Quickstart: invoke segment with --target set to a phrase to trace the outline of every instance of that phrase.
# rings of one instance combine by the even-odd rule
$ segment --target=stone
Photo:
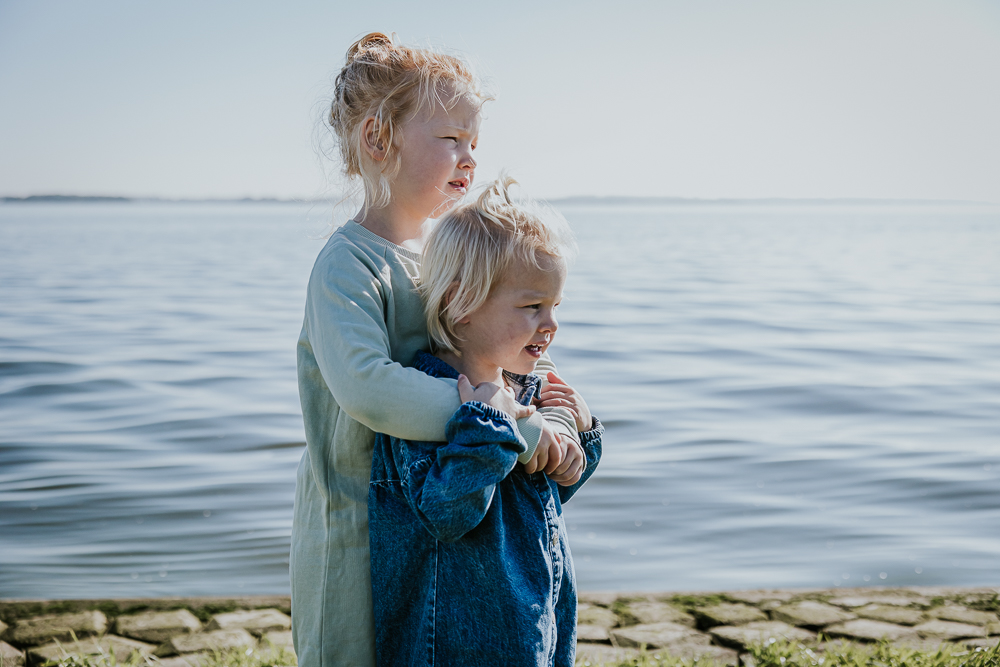
[[[116,624],[116,630],[118,634],[149,642],[162,643],[174,636],[185,633],[198,632],[201,628],[201,623],[191,612],[185,609],[160,612],[148,612],[118,617]]]
[[[285,631],[274,631],[265,633],[261,639],[261,644],[265,645],[269,644],[273,647],[294,650],[294,644],[291,630]]]
[[[928,615],[941,620],[980,626],[986,626],[992,623],[998,622],[997,614],[993,613],[974,610],[958,606],[947,605],[927,611]]]
[[[842,637],[862,641],[878,641],[884,639],[892,642],[908,636],[917,636],[914,629],[880,621],[865,619],[857,619],[826,627],[823,633],[835,637]]]
[[[610,642],[609,628],[605,626],[586,624],[577,624],[577,640],[589,642]]]
[[[43,646],[32,648],[27,651],[28,662],[35,665],[58,660],[67,655],[98,655],[105,654],[113,656],[116,663],[122,663],[128,660],[133,653],[137,652],[144,657],[149,657],[152,653],[155,646],[127,638],[111,635],[105,635],[99,638],[84,638],[76,641],[62,642],[57,641]]]
[[[934,620],[915,626],[913,629],[917,631],[922,638],[932,637],[947,640],[964,638],[987,637],[984,627],[966,624],[940,620]]]
[[[772,638],[800,642],[810,642],[815,640],[816,636],[813,632],[792,626],[780,621],[756,621],[740,626],[723,626],[712,628],[709,633],[722,645],[740,650],[744,649],[751,644],[765,642]]]
[[[258,636],[271,631],[289,630],[291,626],[291,618],[277,609],[256,609],[254,610],[243,610],[213,615],[212,619],[206,626],[207,631],[218,630],[243,629],[249,631]]]
[[[1000,641],[1000,637],[987,637],[985,638],[975,638],[963,640],[962,644],[971,649],[979,648],[986,649],[991,649],[997,646]]]
[[[4,633],[7,629],[9,626],[1,620],[0,621],[0,637],[2,637]]]
[[[650,648],[662,647],[675,643],[710,643],[710,637],[698,632],[687,626],[669,622],[661,623],[645,624],[613,629],[610,633],[613,643],[625,647],[639,647],[644,644]]]
[[[986,626],[986,630],[988,635],[1000,635],[1000,622],[996,623],[991,623]]]
[[[612,592],[578,592],[578,602],[591,604],[605,607],[609,607],[618,600],[620,594]]]
[[[756,606],[762,605],[767,602],[776,602],[783,603],[790,602],[798,593],[790,591],[758,590],[751,590],[726,593],[726,597],[736,601]]]
[[[694,609],[694,614],[705,627],[743,625],[751,622],[767,620],[767,615],[758,609],[744,604],[734,603],[722,603],[709,607],[702,607]]]
[[[702,661],[713,661],[720,665],[739,665],[738,653],[734,650],[710,644],[677,643],[660,649],[656,653],[663,653],[675,658],[693,662]]]
[[[848,608],[865,606],[871,604],[876,604],[900,606],[905,607],[913,605],[920,606],[926,606],[930,604],[930,599],[925,597],[913,596],[897,593],[889,594],[877,594],[862,596],[847,596],[839,597],[828,600],[830,604]]]
[[[252,648],[255,644],[255,640],[244,628],[227,629],[179,635],[172,638],[157,648],[154,653],[158,657],[167,657],[179,654],[195,653],[206,651],[217,651],[232,648]]]
[[[24,653],[3,641],[0,641],[0,664],[4,667],[22,667],[25,663],[25,657]]]
[[[618,625],[618,618],[616,614],[609,609],[593,605],[589,603],[578,604],[577,612],[578,616],[578,624],[582,624],[598,626],[606,628],[610,628]]]
[[[5,634],[4,639],[16,644],[31,646],[53,641],[67,642],[72,641],[74,633],[79,638],[105,632],[107,628],[107,620],[104,614],[99,611],[85,611],[76,613],[48,615],[19,620]]]
[[[641,653],[637,649],[617,647],[601,644],[577,643],[576,663],[577,667],[588,667],[610,663],[623,662],[638,657]]]
[[[665,622],[675,623],[691,627],[695,627],[695,618],[689,615],[667,603],[655,601],[638,601],[629,603],[624,607],[624,611],[636,618],[640,624],[649,624]]]
[[[813,600],[804,600],[791,604],[782,606],[773,610],[771,615],[774,620],[782,621],[795,626],[818,628],[835,623],[842,622],[856,618],[855,614],[844,611],[837,607]]]
[[[943,646],[944,640],[937,638],[922,638],[918,636],[908,635],[895,642],[895,646],[931,653],[935,653]]]
[[[904,625],[915,625],[926,619],[925,614],[919,610],[906,607],[902,607],[882,604],[870,604],[863,607],[855,609],[855,613],[861,617],[879,621]]]

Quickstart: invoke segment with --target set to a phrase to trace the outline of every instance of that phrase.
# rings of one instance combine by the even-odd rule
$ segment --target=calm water
[[[998,584],[1000,574],[1000,208],[749,208],[701,206],[657,209],[566,209],[582,250],[570,277],[553,358],[608,426],[604,460],[596,476],[565,510],[581,586],[587,589],[687,589],[890,584]],[[304,445],[293,361],[307,279],[327,212],[293,205],[135,205],[0,205],[0,598],[287,593],[287,560],[295,470]]]

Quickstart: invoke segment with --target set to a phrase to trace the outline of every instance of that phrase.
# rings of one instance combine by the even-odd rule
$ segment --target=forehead
[[[426,122],[437,125],[450,127],[470,133],[477,133],[481,119],[481,100],[467,92],[452,98],[452,91],[448,91],[442,96],[442,103],[435,103],[429,114],[426,110],[423,115]]]
[[[527,262],[518,262],[508,270],[499,287],[509,292],[540,297],[557,297],[561,294],[565,281],[567,273],[565,261],[561,258],[544,256],[540,260],[541,268]]]

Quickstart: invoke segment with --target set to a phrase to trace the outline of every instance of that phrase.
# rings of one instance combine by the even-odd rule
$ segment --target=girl
[[[374,626],[372,618],[367,501],[375,431],[413,440],[443,441],[446,422],[460,405],[455,380],[435,378],[405,366],[428,341],[422,306],[415,285],[427,219],[445,213],[473,181],[481,106],[486,98],[466,65],[457,58],[397,45],[383,33],[372,33],[354,44],[336,81],[329,121],[337,137],[347,177],[360,177],[364,185],[365,207],[332,235],[318,256],[309,281],[303,327],[297,346],[298,379],[307,446],[298,470],[290,561],[294,645],[301,667],[374,664]],[[554,480],[572,484],[579,476],[579,454],[565,457],[563,447],[575,452],[579,445],[556,432],[575,435],[575,423],[569,411],[548,410],[545,418],[525,406],[516,410],[519,430],[529,446],[520,459],[531,472],[544,468]]]
[[[434,354],[418,353],[413,366],[433,377],[456,378],[463,405],[453,414],[446,428],[447,442],[425,442],[377,435],[368,502],[378,665],[461,665],[465,667],[506,665],[573,666],[575,657],[576,623],[575,578],[560,508],[595,470],[601,454],[602,425],[591,416],[585,402],[568,386],[541,401],[557,400],[571,406],[586,454],[585,469],[577,484],[560,488],[542,473],[529,474],[514,467],[525,445],[510,416],[539,393],[541,379],[530,374],[558,328],[553,311],[560,301],[566,271],[560,227],[525,206],[512,203],[507,191],[512,181],[502,180],[490,187],[474,204],[463,206],[442,220],[428,238],[421,271],[421,284]]]

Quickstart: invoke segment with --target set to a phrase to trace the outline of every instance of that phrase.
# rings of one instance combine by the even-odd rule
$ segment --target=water
[[[599,472],[565,510],[581,588],[587,589],[703,590],[771,586],[998,584],[1000,575],[1000,208],[710,207],[565,209],[580,243],[580,257],[571,271],[553,358],[609,428]],[[326,211],[293,205],[34,205],[0,205],[0,596],[45,598],[287,593],[287,561],[295,472],[303,441],[293,357],[309,269],[318,250]]]

